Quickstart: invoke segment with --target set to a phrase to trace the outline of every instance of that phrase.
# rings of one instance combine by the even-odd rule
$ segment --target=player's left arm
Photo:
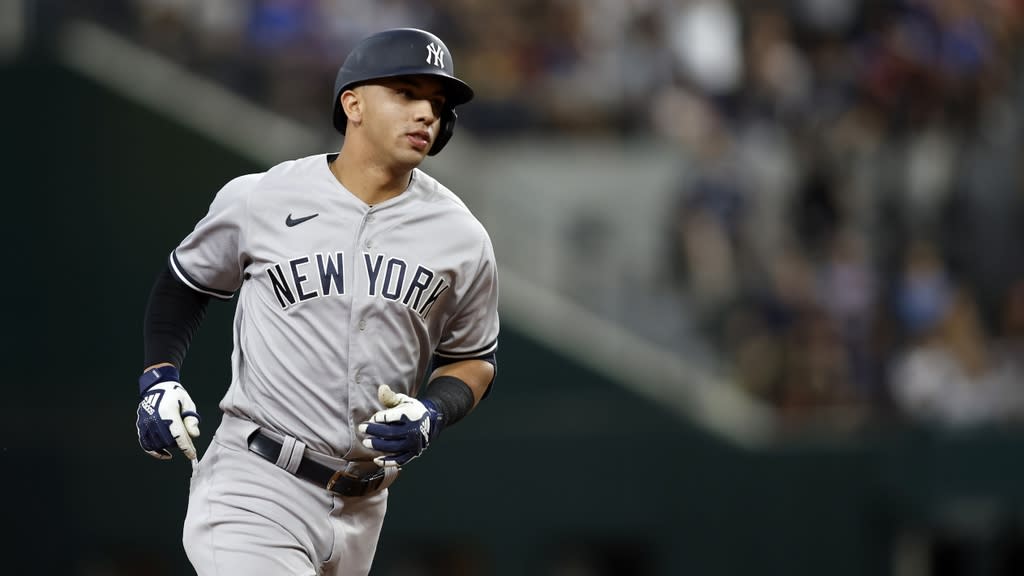
[[[363,443],[365,447],[384,453],[373,460],[380,466],[400,466],[420,455],[442,430],[453,425],[469,414],[488,393],[496,375],[496,355],[499,326],[497,310],[497,275],[493,252],[489,239],[484,235],[477,267],[457,312],[449,323],[432,360],[433,367],[427,384],[417,398],[394,392],[385,384],[379,388],[378,397],[385,408],[371,416],[370,421],[359,426],[365,437]]]
[[[470,413],[487,393],[496,375],[495,355],[491,353],[484,359],[468,359],[442,364],[432,372],[428,384],[418,398],[395,392],[387,385],[380,386],[378,396],[385,408],[372,416],[369,422],[360,425],[360,430],[365,436],[363,446],[385,453],[373,459],[380,467],[401,466],[420,455],[439,435],[442,429],[452,426]]]
[[[447,376],[457,378],[467,385],[473,394],[472,409],[476,406],[488,391],[496,375],[496,368],[493,360],[472,359],[459,361],[441,366],[434,370],[429,379],[432,384],[438,378]],[[430,387],[428,383],[428,391]]]

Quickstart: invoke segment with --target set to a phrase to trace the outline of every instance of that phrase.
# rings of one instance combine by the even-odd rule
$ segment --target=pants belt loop
[[[304,443],[291,436],[286,436],[283,441],[281,451],[275,464],[279,467],[287,471],[292,474],[295,474],[302,460],[306,447]]]
[[[384,478],[380,485],[375,491],[380,491],[386,489],[396,480],[401,469],[397,466],[386,466],[384,469]]]

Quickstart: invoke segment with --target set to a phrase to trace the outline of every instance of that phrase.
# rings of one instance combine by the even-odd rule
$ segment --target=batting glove
[[[386,454],[374,458],[374,462],[381,467],[401,466],[419,456],[439,434],[443,425],[443,417],[430,400],[422,401],[404,394],[393,392],[388,385],[380,385],[378,392],[379,399],[386,408],[375,413],[368,423],[364,423],[359,426],[360,432],[367,436],[362,443],[366,447]]]
[[[137,429],[140,445],[149,455],[162,460],[172,459],[172,454],[169,448],[175,445],[191,460],[196,460],[196,452],[192,439],[200,435],[199,426],[200,418],[193,401],[179,382],[179,372],[174,366],[163,366],[147,370],[139,379],[141,399],[137,411]]]

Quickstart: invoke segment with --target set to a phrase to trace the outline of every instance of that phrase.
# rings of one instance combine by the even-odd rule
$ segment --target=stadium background
[[[183,461],[155,464],[138,449],[131,427],[145,293],[164,257],[229,178],[285,159],[338,147],[326,121],[331,82],[341,54],[367,31],[404,24],[428,27],[446,39],[479,99],[464,108],[453,145],[425,166],[463,196],[492,232],[503,275],[502,375],[495,399],[408,470],[393,495],[374,574],[676,574],[996,575],[1024,573],[1024,469],[1021,465],[1024,339],[1021,4],[1012,0],[583,2],[417,2],[213,1],[9,2],[0,11],[0,87],[3,93],[11,347],[0,468],[9,504],[4,560],[17,574],[188,574],[179,540],[189,472]],[[231,306],[218,306],[195,343],[185,371],[205,419],[202,448],[216,425],[216,403],[227,381]]]

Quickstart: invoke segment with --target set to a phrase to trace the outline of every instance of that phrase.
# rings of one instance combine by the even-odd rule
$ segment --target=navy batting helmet
[[[410,75],[429,75],[441,79],[445,92],[445,103],[441,116],[438,134],[428,154],[435,155],[447,144],[453,134],[456,118],[454,107],[469,101],[474,97],[473,90],[464,82],[455,77],[453,60],[447,48],[439,38],[428,32],[413,28],[397,28],[374,34],[360,41],[349,54],[337,74],[335,85],[333,109],[333,124],[338,131],[345,134],[348,121],[339,101],[341,93],[360,84],[379,79]]]

